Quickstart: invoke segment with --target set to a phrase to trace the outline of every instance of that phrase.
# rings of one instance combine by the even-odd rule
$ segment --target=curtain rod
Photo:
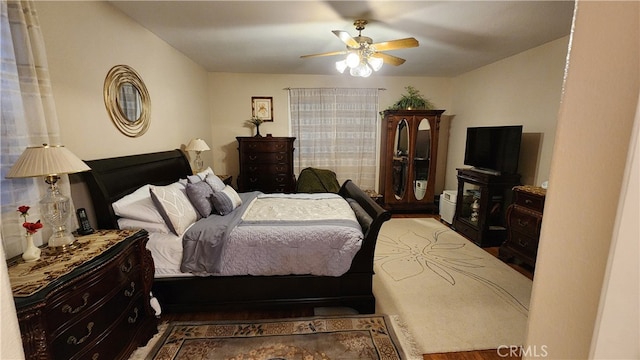
[[[345,88],[333,87],[325,87],[321,88],[314,88],[317,89],[343,89]],[[385,88],[377,88],[377,90],[383,91],[388,90]],[[283,88],[283,90],[290,90],[293,88],[289,87],[285,87],[287,88]],[[366,88],[347,88],[350,89],[368,89]],[[298,88],[301,89],[309,89],[307,88]]]

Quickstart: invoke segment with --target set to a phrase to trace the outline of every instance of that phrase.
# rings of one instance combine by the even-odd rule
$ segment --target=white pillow
[[[167,186],[150,186],[151,198],[171,231],[178,236],[182,235],[186,229],[198,219],[198,213],[191,203],[186,194],[185,188],[180,183],[175,183]]]
[[[119,229],[144,229],[151,233],[160,233],[169,234],[170,230],[165,223],[155,223],[126,218],[120,218],[117,220]]]
[[[190,183],[196,183],[205,180],[206,176],[210,174],[210,175],[214,175],[214,174],[213,170],[209,167],[208,168],[198,173],[193,175],[187,176],[187,178]]]
[[[117,216],[142,221],[163,224],[164,220],[157,208],[153,202],[150,193],[150,185],[144,185],[132,193],[111,204],[114,211]]]

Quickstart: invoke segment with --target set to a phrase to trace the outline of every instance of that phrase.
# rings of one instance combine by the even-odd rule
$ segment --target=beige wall
[[[601,293],[616,217],[640,87],[640,2],[580,1],[578,4],[563,98],[559,113],[554,152],[550,173],[550,187],[548,191],[532,295],[527,344],[532,347],[546,346],[549,359],[588,359]],[[637,225],[638,211],[635,206],[636,230],[633,241],[638,241]],[[635,346],[635,358],[638,354],[636,337]],[[637,324],[638,318],[627,319]]]
[[[274,122],[261,124],[260,129],[262,135],[270,133],[276,136],[289,136],[288,99],[287,88],[318,87],[364,87],[386,89],[379,92],[380,100],[380,110],[384,110],[398,100],[405,91],[405,86],[412,85],[440,109],[449,109],[451,101],[451,80],[446,78],[412,77],[372,77],[364,79],[338,75],[333,76],[288,75],[272,74],[210,73],[210,101],[212,108],[213,169],[237,177],[239,170],[236,136],[251,136],[256,133],[253,129],[244,126],[244,120],[251,118],[251,96],[264,96],[273,97]],[[448,120],[443,121],[443,142],[446,146]],[[436,192],[441,191],[444,183],[444,173],[439,184],[436,184]],[[446,151],[442,151],[444,156],[438,160],[446,160]],[[451,114],[448,110],[445,114]]]
[[[61,138],[65,145],[83,159],[90,159],[174,149],[186,144],[192,137],[201,137],[207,141],[211,141],[209,113],[207,72],[163,41],[107,3],[90,1],[55,2],[41,1],[36,4],[47,52],[54,96],[60,125]],[[147,134],[137,138],[130,138],[120,133],[111,121],[105,108],[103,97],[103,86],[106,75],[110,68],[118,64],[125,64],[132,67],[139,73],[149,92],[151,100],[151,124]],[[205,160],[210,160],[210,154],[204,153]]]
[[[523,139],[521,147],[519,169],[522,183],[539,185],[548,178],[554,142],[558,108],[560,103],[564,67],[566,59],[569,38],[565,37],[459,76],[453,79],[453,105],[451,111],[456,115],[450,126],[450,137],[446,181],[447,189],[457,189],[456,168],[464,167],[464,157],[466,134],[466,128],[470,126],[523,125]]]

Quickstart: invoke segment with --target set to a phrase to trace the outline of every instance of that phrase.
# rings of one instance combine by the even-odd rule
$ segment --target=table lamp
[[[72,247],[75,241],[74,237],[66,228],[66,223],[71,211],[70,198],[60,193],[57,184],[60,175],[92,170],[85,163],[62,145],[51,145],[43,144],[42,146],[28,147],[22,154],[9,171],[5,178],[45,177],[45,181],[49,186],[47,193],[40,201],[40,211],[44,219],[44,223],[52,226],[54,232],[48,241],[48,247],[60,251],[64,251]]]
[[[196,138],[191,140],[188,144],[185,149],[187,151],[195,151],[196,156],[193,162],[194,166],[195,174],[203,170],[204,164],[203,160],[201,159],[200,154],[203,151],[207,151],[211,149],[208,146],[205,141],[199,138]]]

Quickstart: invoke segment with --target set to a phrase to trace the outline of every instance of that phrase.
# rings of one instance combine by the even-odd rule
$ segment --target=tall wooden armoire
[[[381,129],[382,147],[381,145],[379,184],[385,208],[391,211],[410,212],[436,211],[434,192],[436,179],[438,141],[441,115],[446,110],[384,110]]]

